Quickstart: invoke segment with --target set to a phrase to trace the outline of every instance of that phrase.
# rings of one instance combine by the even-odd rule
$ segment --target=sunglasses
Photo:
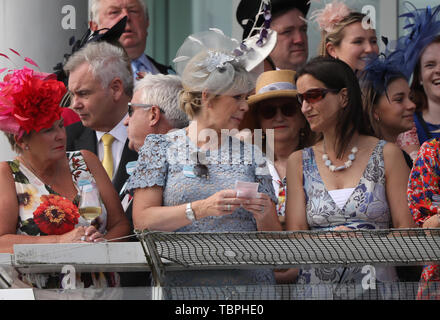
[[[138,107],[148,109],[156,105],[150,104],[146,104],[130,103],[132,102],[128,103],[128,116],[131,117],[133,115],[134,111],[133,107]],[[163,113],[165,112],[159,107],[160,112]]]
[[[302,107],[303,102],[306,101],[309,103],[315,103],[320,101],[325,98],[326,94],[329,93],[336,93],[340,92],[340,89],[336,89],[318,88],[314,88],[316,89],[311,89],[302,94],[298,93],[297,96],[298,101]]]
[[[265,105],[260,107],[258,111],[261,116],[266,120],[271,119],[278,113],[277,109],[281,109],[280,110],[283,116],[288,117],[293,117],[296,112],[299,106],[297,102],[295,101],[296,102],[287,103],[280,106],[275,106]]]
[[[193,173],[198,177],[202,177],[208,179],[209,177],[208,167],[200,162],[199,159],[199,152],[194,152],[191,156],[191,158],[196,158],[196,164],[193,169]]]

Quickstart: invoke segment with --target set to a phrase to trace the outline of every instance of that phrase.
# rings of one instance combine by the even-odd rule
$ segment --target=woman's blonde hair
[[[319,50],[318,55],[326,57],[331,57],[327,50],[327,44],[332,43],[336,48],[340,45],[345,35],[344,31],[345,27],[346,27],[354,23],[362,23],[366,16],[365,14],[357,12],[349,12],[351,13],[339,22],[335,24],[331,31],[329,32],[322,30],[321,35],[321,40],[318,49]]]
[[[184,89],[180,92],[179,99],[180,107],[187,115],[191,121],[200,111],[203,105],[202,92],[208,93],[208,100],[214,99],[220,96],[225,95],[235,96],[235,95],[247,93],[256,86],[252,75],[240,64],[230,63],[225,64],[225,69],[217,68],[211,72],[207,73],[205,62],[210,56],[209,51],[202,51],[193,57],[184,68],[182,75],[182,83]]]
[[[190,120],[193,120],[195,116],[199,113],[202,106],[202,93],[184,89],[180,91],[179,97],[179,101],[180,107],[186,114]]]

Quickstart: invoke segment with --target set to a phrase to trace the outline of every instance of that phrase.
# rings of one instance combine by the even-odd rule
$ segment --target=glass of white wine
[[[79,212],[82,217],[87,221],[90,226],[94,220],[101,215],[102,211],[102,204],[98,190],[90,181],[86,180],[82,180],[78,183],[81,191],[80,196],[81,196],[79,206]]]

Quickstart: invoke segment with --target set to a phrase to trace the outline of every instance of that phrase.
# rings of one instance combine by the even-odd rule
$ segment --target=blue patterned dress
[[[254,145],[246,144],[232,137],[216,152],[207,152],[206,156],[209,178],[199,177],[188,177],[184,172],[184,168],[195,164],[190,155],[200,151],[187,137],[185,129],[180,129],[164,135],[148,135],[143,146],[139,152],[138,164],[128,183],[128,190],[158,186],[163,187],[163,206],[175,206],[207,198],[217,192],[226,189],[235,189],[235,181],[259,182],[259,192],[268,194],[275,203],[277,202],[272,185],[272,180],[264,156],[258,151]],[[213,286],[275,284],[275,279],[272,270],[261,269],[254,270],[189,271],[166,272],[166,286]],[[175,231],[176,232],[230,232],[257,231],[256,222],[251,212],[239,208],[229,215],[221,216],[211,216],[196,221]]]
[[[380,139],[374,150],[359,182],[342,209],[338,207],[326,188],[318,170],[313,149],[307,148],[303,150],[303,184],[306,200],[307,221],[311,230],[318,230],[327,231],[339,226],[345,226],[351,229],[389,229],[391,225],[391,217],[386,195],[385,182],[385,172],[383,154],[383,148],[386,142]],[[317,285],[328,284],[360,284],[365,275],[361,272],[362,267],[341,268],[307,268],[301,269],[297,280],[299,284],[313,284]],[[376,276],[379,281],[396,281],[395,269],[391,267],[376,267]],[[313,291],[313,286],[309,289]]]

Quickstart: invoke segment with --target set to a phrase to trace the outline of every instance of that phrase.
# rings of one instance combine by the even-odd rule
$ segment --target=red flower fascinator
[[[37,132],[43,129],[50,128],[56,120],[60,119],[62,110],[59,104],[67,90],[63,82],[57,81],[55,75],[39,72],[25,66],[21,69],[13,69],[8,72],[0,83],[0,130],[22,137],[24,132],[29,133],[33,130]],[[25,58],[26,62],[36,65],[31,59]]]

